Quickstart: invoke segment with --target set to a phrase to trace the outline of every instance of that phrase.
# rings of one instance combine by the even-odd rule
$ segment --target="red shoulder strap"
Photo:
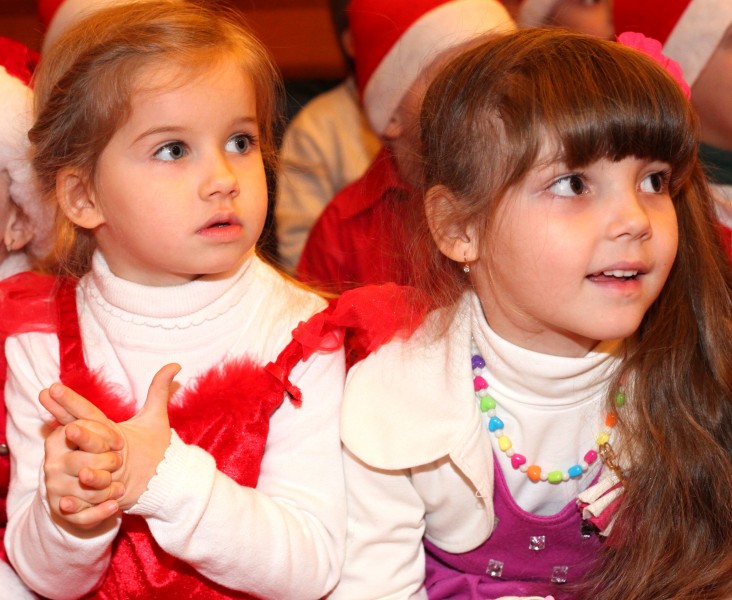
[[[59,283],[58,278],[40,275],[29,272],[25,272],[13,276],[0,282],[0,350],[0,399],[4,399],[4,388],[7,364],[5,353],[5,342],[8,337],[13,335],[35,331],[40,332],[56,332],[55,291]],[[4,433],[4,419],[2,419],[2,430]],[[5,411],[3,402],[0,410]]]
[[[413,288],[391,284],[376,286],[366,286],[347,291],[341,296],[331,301],[327,307],[296,327],[292,334],[293,339],[274,361],[265,366],[267,371],[282,383],[296,405],[301,402],[301,391],[288,380],[292,368],[301,360],[306,360],[316,351],[331,352],[345,346],[347,368],[360,361],[396,336],[409,337],[422,321],[427,311],[427,306],[418,300],[418,296]]]
[[[0,446],[3,450],[0,454],[0,559],[5,559],[5,552],[2,540],[7,519],[6,510],[6,499],[10,476],[10,458],[6,436],[6,409],[4,399],[4,392],[7,375],[7,361],[5,353],[5,342],[9,336],[33,331],[44,332],[53,332],[56,328],[56,320],[54,304],[54,295],[58,282],[57,278],[27,273],[18,274],[0,282]]]

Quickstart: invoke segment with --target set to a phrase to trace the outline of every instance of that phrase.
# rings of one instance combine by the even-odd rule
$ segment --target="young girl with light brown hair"
[[[55,252],[48,267],[59,277],[25,279],[1,289],[7,380],[2,387],[8,409],[8,441],[13,459],[5,543],[12,563],[27,585],[44,597],[164,598],[321,598],[336,584],[343,555],[345,504],[337,417],[344,379],[343,352],[332,342],[321,351],[318,331],[294,341],[293,330],[326,306],[324,300],[280,275],[257,256],[255,246],[264,224],[267,207],[267,171],[273,168],[272,120],[279,78],[267,53],[234,14],[183,1],[143,0],[96,12],[64,32],[44,56],[36,76],[36,121],[30,132],[34,166],[48,202],[57,202],[61,213]],[[92,420],[65,421],[59,427],[45,407],[73,390],[96,405]]]

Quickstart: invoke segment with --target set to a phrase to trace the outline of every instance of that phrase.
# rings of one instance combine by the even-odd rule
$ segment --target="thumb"
[[[164,366],[157,372],[153,378],[149,388],[145,403],[137,417],[144,420],[151,419],[168,421],[167,405],[171,395],[171,387],[175,377],[181,369],[181,366],[175,363],[171,363]]]

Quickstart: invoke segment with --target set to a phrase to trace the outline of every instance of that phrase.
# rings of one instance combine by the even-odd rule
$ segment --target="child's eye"
[[[245,134],[238,134],[233,136],[226,141],[225,150],[228,152],[233,152],[241,154],[247,153],[250,149],[254,142],[252,136]]]
[[[651,173],[642,180],[640,184],[640,191],[647,193],[661,193],[668,187],[669,173],[664,171],[659,172]]]
[[[170,142],[160,147],[154,154],[155,158],[165,161],[175,161],[185,156],[187,152],[183,143],[179,142]]]
[[[557,180],[550,186],[549,190],[553,193],[559,196],[572,196],[579,195],[586,192],[586,186],[581,176],[577,174],[573,174],[562,177]]]

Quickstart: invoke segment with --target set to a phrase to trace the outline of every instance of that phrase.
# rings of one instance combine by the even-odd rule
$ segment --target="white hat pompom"
[[[30,162],[28,132],[32,124],[33,104],[33,93],[30,87],[31,71],[37,60],[37,55],[19,42],[6,38],[0,38],[0,170],[8,171],[10,182],[9,191],[12,200],[30,220],[34,230],[34,237],[30,244],[31,251],[39,257],[50,247],[53,222],[52,209],[43,202]]]

